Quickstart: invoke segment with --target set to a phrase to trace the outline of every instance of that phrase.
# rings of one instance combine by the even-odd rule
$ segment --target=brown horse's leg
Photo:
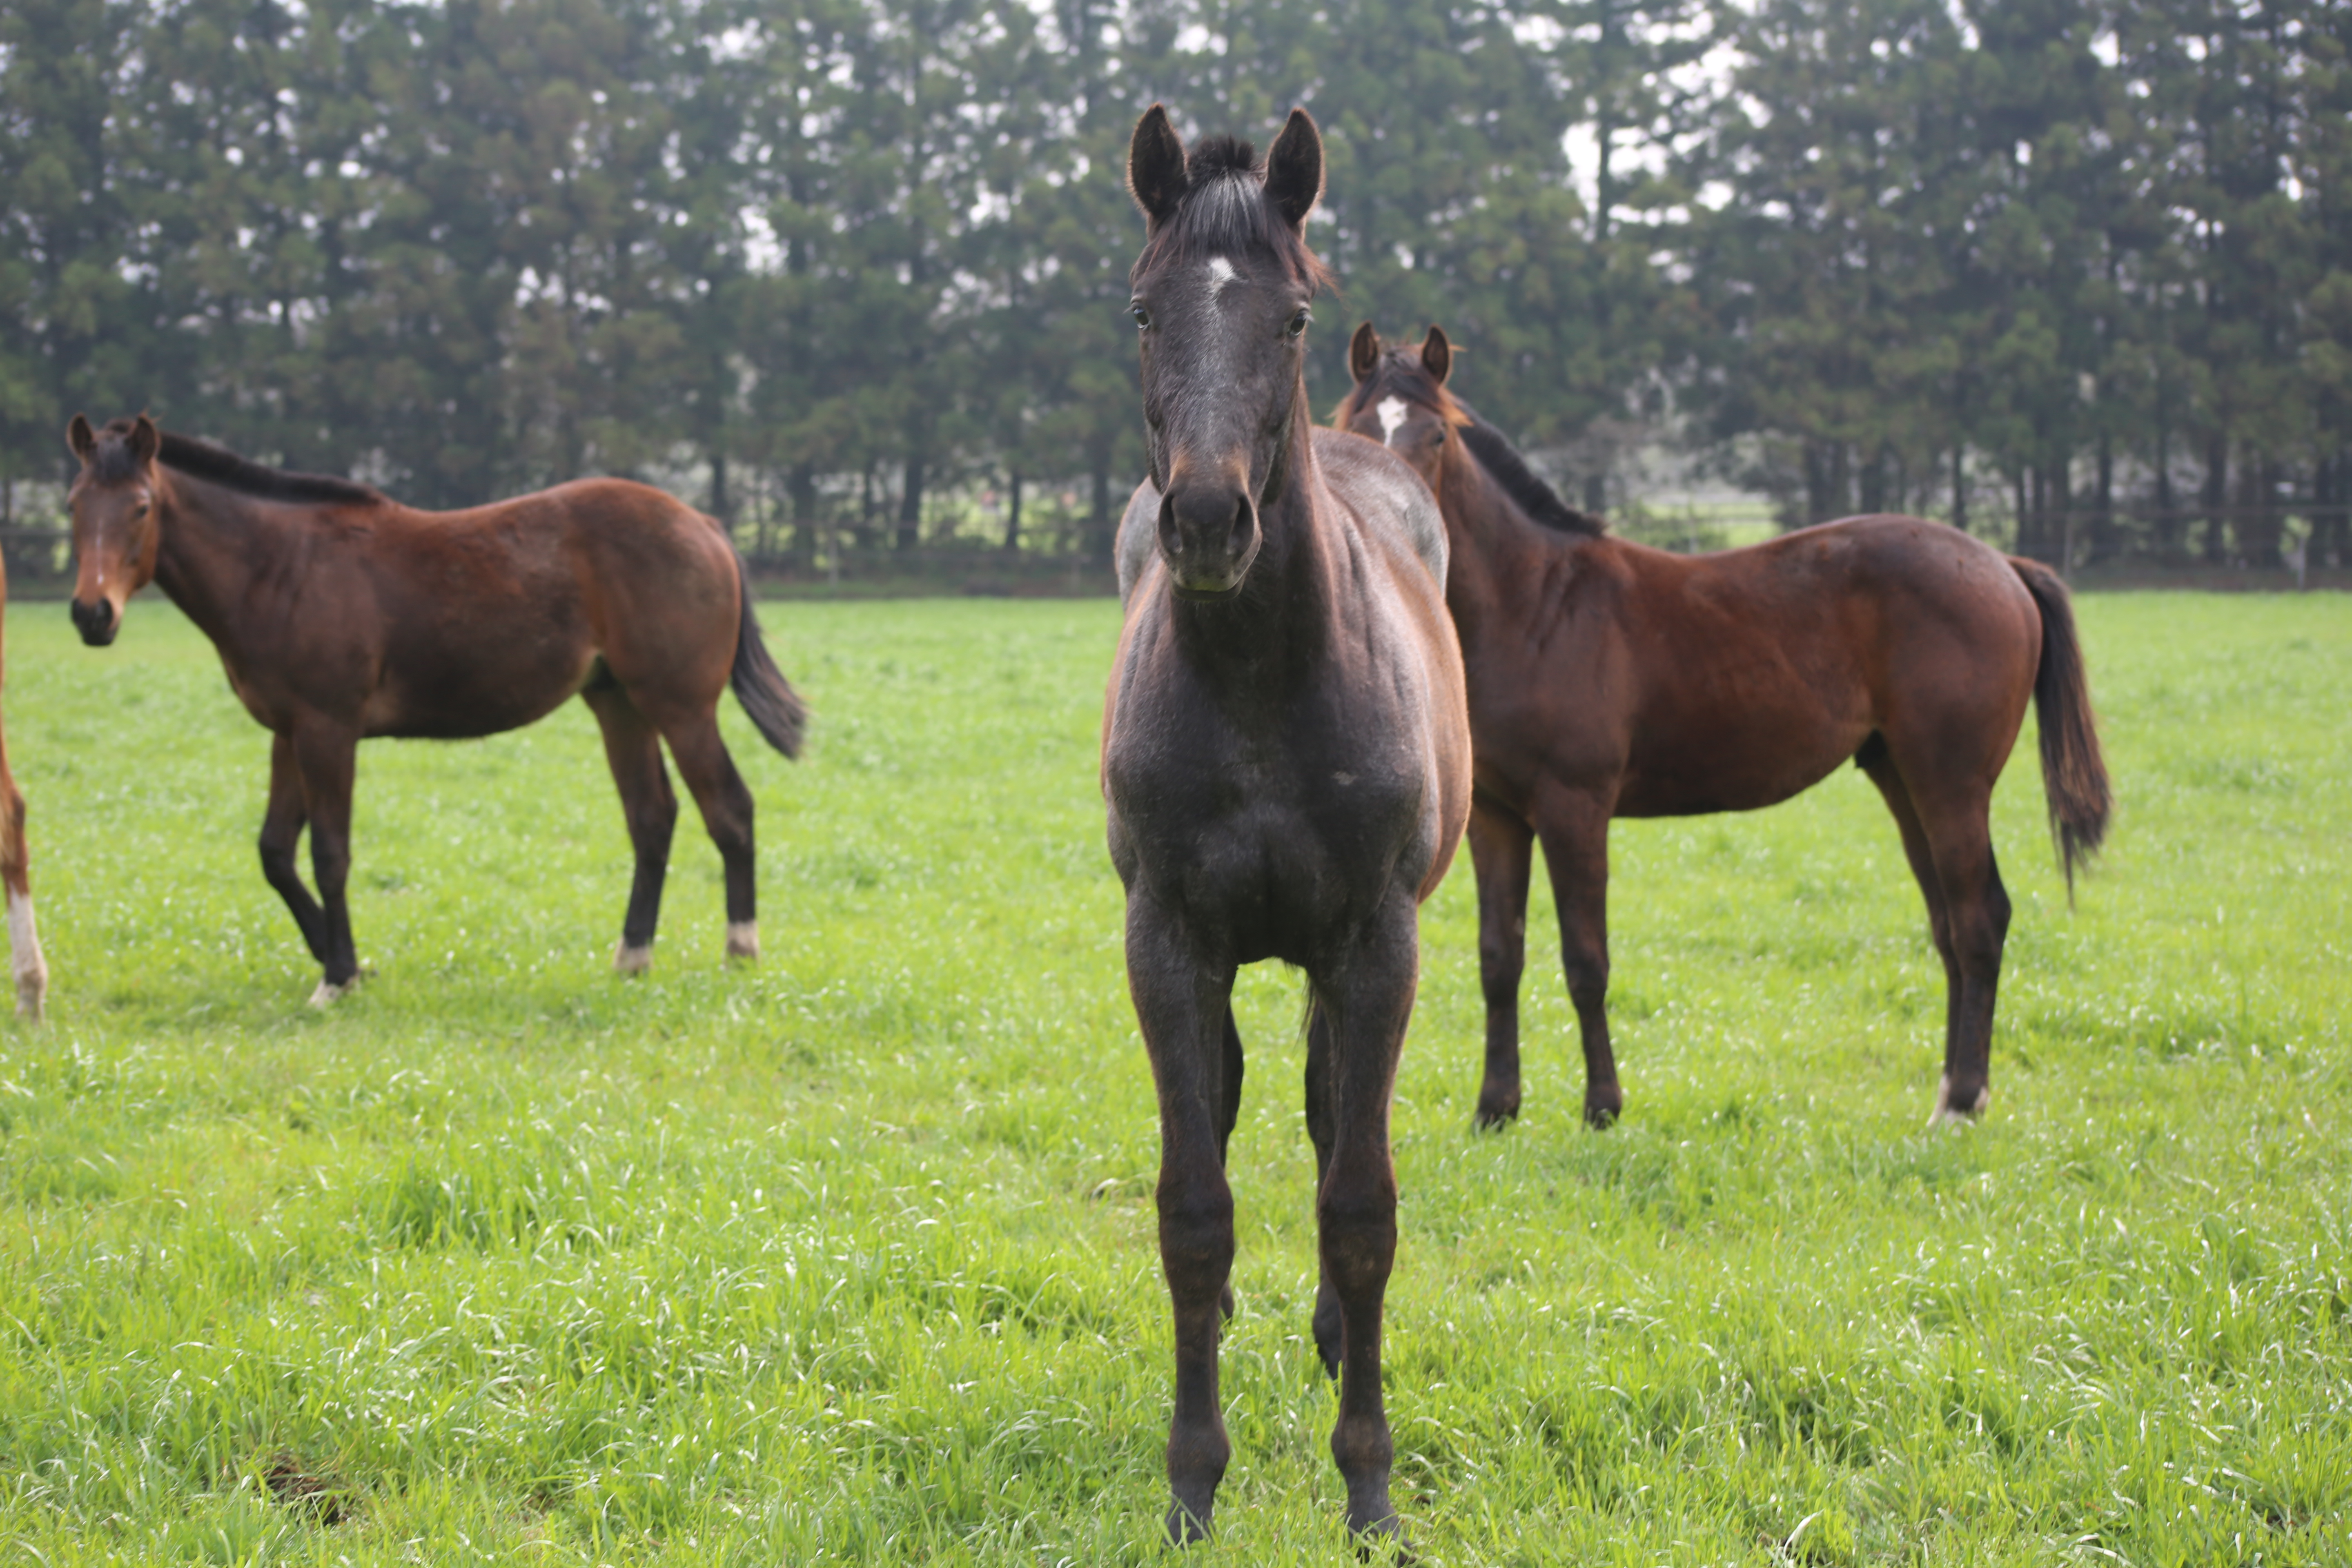
[[[0,883],[5,883],[7,922],[18,1016],[33,1023],[41,1020],[48,976],[40,944],[29,884],[29,856],[25,832],[26,813],[24,800],[6,770],[5,759],[0,759]]]
[[[1954,946],[1949,913],[1927,837],[1904,781],[1882,751],[1863,770],[1880,792],[1896,823],[1906,856],[1927,907],[1932,941],[1947,977],[1946,1047],[1948,1066],[1954,1056],[1961,1002],[1961,973]]]
[[[1381,1387],[1381,1343],[1385,1292],[1395,1254],[1397,1188],[1388,1131],[1394,1079],[1417,982],[1418,942],[1414,909],[1407,897],[1373,918],[1364,941],[1340,963],[1313,976],[1318,1009],[1328,1008],[1328,1078],[1332,1139],[1328,1165],[1318,1195],[1322,1273],[1338,1297],[1340,1318],[1339,1412],[1330,1447],[1348,1489],[1347,1523],[1358,1534],[1397,1535],[1402,1530],[1388,1493],[1394,1451]]]
[[[1219,1129],[1226,1099],[1222,1018],[1229,1011],[1233,970],[1202,963],[1182,941],[1178,925],[1139,888],[1130,891],[1126,926],[1129,988],[1152,1065],[1160,1106],[1163,1153],[1157,1189],[1160,1247],[1174,1313],[1175,1396],[1166,1458],[1172,1499],[1165,1527],[1179,1544],[1205,1538],[1211,1526],[1215,1493],[1231,1453],[1217,1389],[1223,1300],[1235,1249],[1232,1195],[1223,1165]]]
[[[341,726],[316,722],[299,727],[294,738],[294,750],[309,814],[314,877],[324,915],[323,978],[311,1001],[321,1007],[349,990],[359,975],[346,893],[351,858],[349,843],[357,735]]]
[[[662,759],[658,734],[619,686],[596,685],[582,693],[599,721],[609,765],[615,783],[635,853],[635,874],[621,941],[613,959],[616,972],[638,973],[648,968],[677,812],[677,802]]]
[[[1226,1007],[1223,1032],[1222,1089],[1216,1128],[1221,1167],[1226,1163],[1232,1133],[1237,1122],[1244,1079],[1244,1051],[1236,1023],[1229,1002]],[[1221,1313],[1229,1321],[1236,1312],[1236,1300],[1229,1279],[1220,1296]]]
[[[680,774],[697,803],[707,828],[722,858],[727,916],[726,952],[730,958],[756,959],[758,954],[753,798],[722,742],[714,713],[706,712],[688,721],[662,726]]]
[[[287,905],[315,960],[324,966],[328,958],[325,912],[300,879],[297,861],[300,837],[308,818],[302,778],[290,736],[273,735],[268,795],[257,847],[265,878]]]
[[[1538,825],[1560,926],[1564,976],[1578,1018],[1587,1075],[1583,1118],[1597,1130],[1612,1125],[1622,1109],[1622,1092],[1617,1078],[1605,1007],[1610,972],[1606,918],[1609,814],[1605,807],[1578,796],[1564,809],[1547,813]]]
[[[1921,788],[1917,772],[1905,776],[1943,896],[1953,964],[1958,973],[1948,1026],[1946,1067],[1934,1120],[1943,1123],[1974,1118],[1984,1111],[1990,1100],[1990,1057],[2000,969],[2012,908],[1999,872],[1990,836],[1990,788],[1965,785],[1940,792]]]
[[[1485,1070],[1475,1119],[1480,1128],[1498,1127],[1518,1115],[1521,1100],[1518,1004],[1524,964],[1526,912],[1532,859],[1532,831],[1519,817],[1475,800],[1467,828],[1478,894],[1481,975],[1486,1018]]]
[[[1307,1037],[1305,1079],[1305,1111],[1307,1129],[1316,1157],[1316,1191],[1319,1194],[1328,1177],[1336,1142],[1334,1096],[1331,1076],[1332,1047],[1330,1016],[1322,1005],[1310,1000]],[[1342,1324],[1340,1300],[1327,1266],[1321,1269],[1311,1330],[1326,1373],[1336,1380],[1340,1371]]]

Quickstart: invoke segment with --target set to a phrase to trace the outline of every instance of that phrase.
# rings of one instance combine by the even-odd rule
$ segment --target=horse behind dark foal
[[[467,511],[424,513],[348,480],[280,472],[157,428],[144,415],[95,430],[77,415],[68,438],[83,466],[69,496],[79,577],[70,612],[87,644],[110,644],[132,594],[152,579],[215,643],[237,697],[274,738],[260,860],[324,972],[313,1001],[323,1005],[352,984],[359,971],[345,900],[355,750],[362,737],[478,738],[529,724],[578,693],[596,715],[634,846],[636,873],[614,966],[630,973],[648,965],[677,805],[661,752],[666,741],[723,858],[730,954],[756,957],[753,801],[719,735],[715,704],[730,682],[760,732],[787,757],[796,754],[805,712],[763,647],[740,561],[717,524],[656,489],[618,479],[590,479]],[[308,824],[318,898],[299,879],[295,850]]]
[[[1989,803],[2031,700],[2037,705],[2048,809],[2068,880],[2103,837],[2111,801],[2066,590],[2054,574],[1940,524],[1899,515],[1851,518],[1718,555],[1679,556],[1609,536],[1597,521],[1567,509],[1494,430],[1445,390],[1451,347],[1434,327],[1421,346],[1384,351],[1367,322],[1351,342],[1352,388],[1333,422],[1404,455],[1437,495],[1453,551],[1446,595],[1465,658],[1477,785],[1469,834],[1478,889],[1487,1044],[1477,1119],[1494,1125],[1520,1109],[1517,1009],[1533,838],[1542,839],[1561,927],[1563,963],[1587,1060],[1586,1120],[1605,1126],[1622,1106],[1605,1018],[1607,835],[1610,819],[1754,809],[1793,796],[1851,758],[1874,784],[1895,817],[1948,979],[1948,1024],[1937,1119],[1973,1118],[1987,1106],[1996,988],[2011,909],[1990,840]]]
[[[1229,1002],[1237,965],[1276,957],[1304,969],[1311,993],[1305,1100],[1318,1164],[1322,1280],[1314,1325],[1318,1348],[1341,1382],[1332,1446],[1355,1531],[1396,1532],[1380,1357],[1383,1296],[1395,1249],[1397,1193],[1387,1130],[1394,1075],[1417,982],[1417,905],[1444,875],[1469,807],[1469,753],[1458,650],[1444,609],[1444,538],[1430,497],[1406,467],[1365,443],[1313,426],[1303,385],[1303,333],[1322,274],[1300,231],[1322,188],[1322,143],[1308,116],[1294,110],[1260,171],[1247,144],[1209,138],[1187,153],[1158,105],[1137,126],[1129,174],[1149,236],[1131,275],[1151,471],[1121,525],[1127,617],[1107,699],[1102,767],[1110,852],[1126,888],[1129,986],[1155,1076],[1160,1112],[1160,1243],[1175,1318],[1176,1393],[1168,1450],[1172,1538],[1204,1535],[1230,1450],[1218,1393],[1218,1346],[1235,1242],[1223,1153],[1238,1111],[1244,1058]]]

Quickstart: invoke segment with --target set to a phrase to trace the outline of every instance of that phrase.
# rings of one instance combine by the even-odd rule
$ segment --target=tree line
[[[1344,390],[1347,328],[1368,317],[1392,337],[1441,322],[1462,354],[1455,385],[1598,507],[1638,510],[1628,450],[1671,440],[1774,500],[1787,523],[1879,508],[1927,511],[2069,563],[2134,552],[2274,564],[2292,542],[2352,559],[2352,9],[2323,0],[11,0],[0,16],[0,510],[29,521],[59,477],[64,419],[140,410],[276,462],[362,476],[419,505],[463,505],[591,471],[637,474],[676,486],[772,558],[914,548],[971,522],[974,495],[1018,545],[1025,496],[1059,496],[1067,527],[1028,542],[1097,557],[1142,459],[1124,274],[1140,238],[1120,177],[1133,119],[1158,99],[1188,128],[1266,135],[1292,102],[1317,113],[1329,146],[1329,195],[1310,233],[1341,281],[1310,342],[1318,405]]]

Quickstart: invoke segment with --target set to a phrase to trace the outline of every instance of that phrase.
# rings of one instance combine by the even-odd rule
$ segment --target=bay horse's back
[[[29,856],[26,834],[26,806],[7,766],[5,736],[0,736],[0,885],[5,885],[8,931],[18,1016],[36,1022],[42,1016],[47,977],[45,959],[40,947],[29,883]],[[5,622],[7,584],[4,562],[0,562],[0,622]]]

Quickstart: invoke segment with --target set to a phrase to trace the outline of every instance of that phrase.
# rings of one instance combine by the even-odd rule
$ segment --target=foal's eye
[[[1147,308],[1139,301],[1131,305],[1129,313],[1139,329],[1148,329],[1151,322],[1151,317]]]
[[[1293,339],[1302,336],[1311,319],[1311,310],[1302,307],[1290,320],[1286,327],[1286,334]]]

